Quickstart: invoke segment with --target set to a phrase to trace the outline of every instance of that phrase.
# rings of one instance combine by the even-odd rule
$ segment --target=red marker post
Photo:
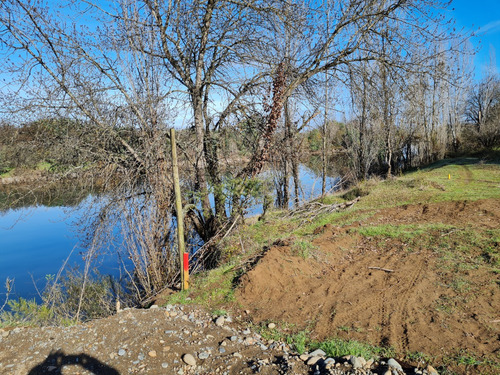
[[[185,290],[189,289],[189,254],[185,252],[183,255],[183,270],[184,274],[183,283],[183,289]]]

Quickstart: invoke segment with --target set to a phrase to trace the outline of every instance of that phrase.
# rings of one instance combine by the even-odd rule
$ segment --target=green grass
[[[432,231],[443,231],[453,229],[454,226],[437,223],[431,223],[429,224],[419,224],[397,225],[389,225],[391,224],[355,228],[354,231],[366,237],[378,237],[395,238],[403,240],[408,240],[421,235],[427,234]]]
[[[6,168],[3,173],[0,174],[0,178],[5,178],[12,177],[15,171],[15,168]]]
[[[169,296],[165,304],[194,304],[204,306],[212,310],[214,314],[220,313],[221,316],[225,306],[235,301],[233,284],[236,274],[233,263],[205,272],[192,278],[191,289],[178,292]]]
[[[395,355],[395,352],[393,348],[386,348],[372,345],[353,340],[346,340],[338,338],[334,338],[321,342],[315,342],[310,345],[310,349],[321,349],[330,357],[341,357],[347,355],[351,355],[366,358],[364,359],[386,357],[391,357]]]

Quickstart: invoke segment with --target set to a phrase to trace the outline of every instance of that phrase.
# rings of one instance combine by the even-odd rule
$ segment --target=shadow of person
[[[79,366],[97,375],[120,375],[120,373],[115,369],[86,354],[66,355],[63,351],[59,350],[50,353],[44,361],[31,369],[28,375],[55,374],[53,375],[61,374],[62,369],[66,366]]]

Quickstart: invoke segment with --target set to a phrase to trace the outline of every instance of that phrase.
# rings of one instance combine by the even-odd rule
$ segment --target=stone
[[[153,305],[149,308],[152,309],[157,309],[160,307],[157,305]]]
[[[268,326],[269,329],[275,329],[276,328],[276,324],[274,323],[269,323]]]
[[[195,358],[190,354],[188,353],[183,355],[182,359],[187,365],[192,366],[196,366],[196,362]]]
[[[161,364],[161,367],[165,369],[168,368],[168,363],[165,363],[165,362]]]
[[[245,335],[247,335],[251,333],[251,331],[248,327],[247,329],[245,329],[242,333]]]
[[[232,355],[235,357],[241,359],[242,357],[242,355],[240,353],[236,352]]]
[[[219,316],[215,321],[216,326],[220,326],[219,327],[223,326],[225,322],[225,318],[223,316]]]
[[[319,356],[311,356],[313,357],[309,357],[308,361],[305,363],[310,366],[317,364],[316,363],[322,358]]]
[[[208,359],[210,355],[208,352],[202,352],[198,354],[198,358],[204,360],[204,359]]]
[[[118,354],[120,356],[124,356],[126,353],[127,352],[123,349],[119,349]]]
[[[332,369],[335,368],[335,360],[332,358],[327,358],[324,363],[324,367],[328,370],[328,369]]]
[[[399,371],[403,371],[403,370],[401,366],[397,361],[392,358],[390,358],[387,362],[387,364],[388,366],[393,368]]]
[[[243,344],[249,346],[255,344],[255,340],[251,337],[247,337],[243,340]]]
[[[306,354],[301,354],[299,358],[303,361],[305,362],[310,357]]]
[[[349,361],[353,367],[355,369],[359,369],[363,367],[363,364],[359,357],[353,356],[352,355]]]
[[[391,370],[386,370],[388,371],[385,371],[383,375],[392,375],[392,374]]]
[[[428,365],[427,368],[427,372],[431,375],[439,375],[436,369],[434,368],[430,365]]]
[[[238,337],[234,335],[232,336],[231,336],[230,340],[233,342],[237,341]]]
[[[319,356],[326,356],[326,354],[323,350],[319,349],[316,350],[309,354],[310,357]]]
[[[219,352],[222,354],[226,352],[226,349],[225,348],[221,346],[220,348],[219,346]]]
[[[154,350],[150,351],[149,350],[148,355],[153,358],[157,356],[157,352]]]
[[[140,361],[144,360],[145,357],[143,353],[140,353],[138,356],[138,360]]]

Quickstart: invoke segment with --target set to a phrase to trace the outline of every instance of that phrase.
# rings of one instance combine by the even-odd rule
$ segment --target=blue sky
[[[476,79],[480,78],[486,66],[488,66],[490,61],[490,50],[493,49],[496,55],[496,66],[498,71],[500,71],[500,0],[454,0],[450,7],[450,14],[456,21],[457,29],[464,28],[467,30],[474,30],[476,35],[472,40],[472,45],[479,50],[474,58],[474,62]]]

